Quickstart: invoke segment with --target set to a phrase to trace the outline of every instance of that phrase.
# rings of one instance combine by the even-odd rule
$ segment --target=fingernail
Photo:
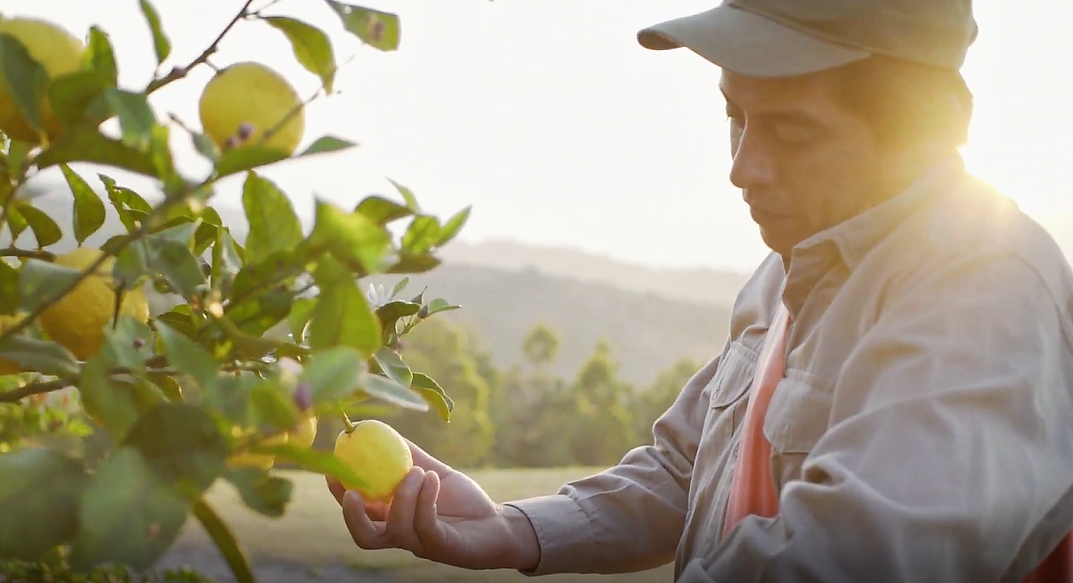
[[[360,495],[356,492],[352,490],[345,491],[343,498],[343,503],[346,504],[360,505],[362,501]]]

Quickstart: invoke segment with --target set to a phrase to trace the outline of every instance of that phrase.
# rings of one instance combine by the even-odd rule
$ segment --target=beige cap
[[[701,13],[671,20],[645,28],[638,33],[638,42],[647,49],[658,50],[687,48],[720,67],[747,75],[766,77],[794,76],[841,66],[878,53],[934,66],[960,69],[969,47],[976,38],[977,28],[969,0],[725,0],[721,5]]]

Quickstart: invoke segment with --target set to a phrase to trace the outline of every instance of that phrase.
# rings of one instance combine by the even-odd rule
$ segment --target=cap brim
[[[761,77],[787,77],[807,74],[844,65],[868,57],[869,53],[829,43],[751,12],[725,4],[701,13],[671,20],[645,28],[637,34],[638,42],[647,49],[658,50],[686,48],[720,67],[740,74]]]

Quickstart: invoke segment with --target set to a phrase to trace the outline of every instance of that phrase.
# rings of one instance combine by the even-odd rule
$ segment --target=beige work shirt
[[[734,305],[729,339],[722,353],[699,370],[653,427],[654,444],[629,451],[615,468],[565,485],[558,494],[513,502],[532,521],[542,549],[538,568],[525,574],[632,572],[675,562],[675,580],[692,583],[793,583],[797,582],[940,583],[1021,582],[1073,526],[1073,282],[1068,263],[1050,236],[1011,202],[966,173],[957,157],[941,164],[904,193],[797,246],[786,272],[778,255],[767,258],[744,287]],[[775,518],[748,517],[723,542],[722,524],[749,387],[764,336],[779,301],[784,301],[794,321],[787,344],[786,377],[777,385],[763,429],[772,446],[771,468],[780,494],[780,512]]]

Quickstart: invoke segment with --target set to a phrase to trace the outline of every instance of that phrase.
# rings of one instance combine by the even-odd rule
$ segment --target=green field
[[[475,572],[429,563],[402,551],[365,551],[355,546],[348,533],[335,500],[327,490],[322,476],[303,472],[286,471],[281,473],[295,481],[295,491],[287,513],[281,519],[268,519],[246,508],[230,485],[221,480],[209,494],[209,501],[225,518],[255,560],[278,560],[299,562],[311,566],[348,565],[357,570],[374,571],[378,574],[400,582],[468,582],[485,583],[508,581],[549,581],[612,581],[630,583],[673,580],[670,566],[630,576],[552,576],[533,579],[511,571]],[[501,501],[552,493],[564,482],[597,471],[588,467],[550,470],[493,470],[469,472],[471,476],[482,485],[493,499]],[[180,538],[180,544],[211,545],[199,524],[190,522]]]

